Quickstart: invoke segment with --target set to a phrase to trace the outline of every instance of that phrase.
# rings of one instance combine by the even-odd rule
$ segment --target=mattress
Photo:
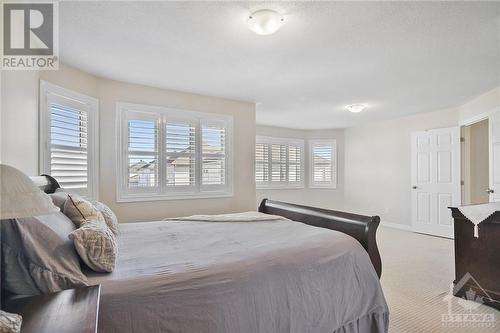
[[[120,224],[118,236],[119,255],[116,270],[109,274],[88,273],[89,283],[102,285],[99,318],[99,331],[104,333],[119,332],[169,332],[266,333],[295,332],[386,332],[388,327],[388,308],[376,273],[365,250],[354,238],[342,233],[288,220],[229,222],[193,221],[184,220]]]

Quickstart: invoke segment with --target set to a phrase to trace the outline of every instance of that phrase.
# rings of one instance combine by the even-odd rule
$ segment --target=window
[[[98,101],[94,98],[62,88],[41,80],[40,85],[40,173],[52,175],[63,188],[67,188],[88,198],[98,199]]]
[[[255,153],[256,159],[256,183],[258,188],[303,188],[304,184],[304,171],[303,167],[304,145],[304,140],[267,137],[257,137]]]
[[[227,116],[124,103],[117,103],[118,145],[118,176],[117,187],[118,201],[138,201],[227,196],[232,195],[231,167],[232,163],[230,151],[232,117]]]
[[[336,166],[336,140],[310,140],[310,182],[310,187],[315,188],[336,188],[337,181]]]

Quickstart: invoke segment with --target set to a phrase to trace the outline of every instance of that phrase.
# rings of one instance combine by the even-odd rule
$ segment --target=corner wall
[[[299,130],[259,125],[257,128],[257,135],[285,138],[296,138],[305,140],[305,187],[302,189],[257,189],[257,204],[264,198],[319,207],[339,210],[343,209],[344,193],[344,129],[338,129],[313,131]],[[308,177],[309,169],[308,160],[310,154],[307,139],[336,139],[337,145],[337,189],[328,189],[308,188]]]
[[[411,226],[411,197],[410,193],[411,183],[411,132],[429,129],[458,126],[458,112],[454,109],[427,113],[361,126],[345,129],[345,167],[346,171],[345,180],[345,209],[351,212],[369,215],[380,215],[382,222]]]
[[[52,83],[99,99],[100,147],[100,193],[99,200],[110,206],[116,213],[120,222],[143,221],[159,219],[166,217],[181,216],[204,213],[210,214],[252,210],[256,209],[256,197],[254,175],[255,155],[255,104],[219,98],[119,82],[100,78],[61,64],[59,71],[3,71],[1,81],[1,125],[0,138],[1,152],[0,161],[18,168],[30,176],[39,174],[39,148],[38,121],[39,79],[45,80]],[[234,118],[233,156],[235,173],[239,176],[234,178],[234,196],[229,198],[194,199],[123,203],[117,203],[115,192],[116,172],[115,105],[116,101],[147,104],[213,113],[231,114]]]
[[[344,208],[348,211],[369,215],[380,215],[383,223],[399,224],[404,227],[411,227],[411,155],[411,144],[410,137],[412,132],[436,128],[459,126],[460,122],[482,115],[500,107],[500,86],[458,107],[446,110],[419,114],[345,129],[345,175]]]

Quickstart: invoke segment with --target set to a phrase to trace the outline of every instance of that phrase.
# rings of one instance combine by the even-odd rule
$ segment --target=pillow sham
[[[118,232],[118,221],[116,216],[114,212],[105,204],[101,202],[97,201],[93,201],[92,203],[97,210],[102,214],[107,225],[112,232],[116,235]]]
[[[105,223],[103,215],[88,201],[78,195],[68,193],[67,195],[68,197],[64,205],[63,209],[63,213],[70,218],[77,227],[80,227],[85,221],[96,220]]]
[[[0,333],[19,333],[21,329],[22,320],[22,316],[13,313],[9,313],[2,310],[0,310]]]
[[[1,282],[2,288],[16,294],[27,295],[34,295],[42,293],[54,292],[75,287],[88,285],[87,277],[82,273],[80,266],[80,260],[73,244],[68,238],[68,234],[74,231],[75,227],[71,221],[61,211],[56,213],[35,217],[19,219],[0,220],[1,234],[1,265],[2,277]]]
[[[57,191],[56,189],[56,192],[49,194],[55,206],[59,207],[62,212],[63,210],[63,208],[66,201],[68,197],[68,195],[66,192],[62,191]]]
[[[99,220],[91,220],[85,222],[76,230],[69,234],[69,238],[73,241],[75,247],[80,257],[87,265],[91,269],[98,272],[111,272],[114,270],[117,256],[117,243],[114,235],[104,222]]]

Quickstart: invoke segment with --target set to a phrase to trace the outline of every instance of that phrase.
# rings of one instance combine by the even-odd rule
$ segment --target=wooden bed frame
[[[312,207],[264,199],[263,199],[259,207],[259,212],[270,214],[283,216],[291,220],[302,222],[309,225],[335,230],[349,235],[358,240],[368,253],[372,263],[379,277],[381,277],[382,269],[381,259],[376,240],[376,232],[381,219],[377,216],[366,216],[343,212]]]
[[[381,260],[376,241],[376,232],[381,219],[377,216],[366,216],[331,210],[317,208],[264,199],[259,206],[259,212],[282,216],[292,220],[302,222],[309,225],[325,228],[342,232],[349,235],[358,240],[368,253],[372,263],[380,279],[382,269]],[[31,177],[32,181],[42,190],[46,193],[53,193],[60,187],[57,181],[53,177],[46,175]]]

